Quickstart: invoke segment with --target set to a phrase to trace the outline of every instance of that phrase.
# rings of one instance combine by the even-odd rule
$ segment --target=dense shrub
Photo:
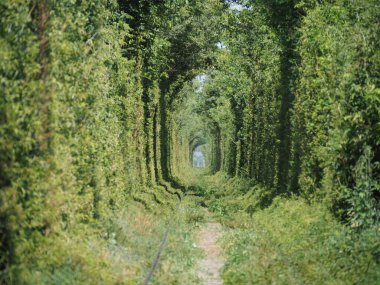
[[[308,197],[315,195],[325,197],[330,207],[338,216],[349,221],[354,228],[368,226],[379,221],[379,133],[378,125],[380,116],[379,87],[379,24],[373,20],[379,17],[380,9],[375,1],[352,2],[348,1],[337,1],[318,6],[305,17],[300,30],[301,34],[298,49],[301,59],[300,73],[294,113],[294,129],[295,147],[295,152],[299,151],[301,156],[300,165],[299,185],[303,196]]]

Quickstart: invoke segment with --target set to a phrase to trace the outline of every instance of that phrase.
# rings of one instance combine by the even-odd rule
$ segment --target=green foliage
[[[195,261],[200,252],[194,245],[193,227],[196,225],[192,222],[185,222],[188,210],[195,206],[191,200],[187,200],[185,205],[177,211],[175,220],[173,220],[171,211],[163,206],[158,205],[151,201],[156,214],[147,212],[141,204],[130,202],[127,209],[119,213],[119,216],[109,221],[106,227],[99,224],[94,228],[83,226],[75,232],[71,232],[53,239],[45,239],[40,246],[35,255],[25,259],[19,271],[19,278],[16,284],[100,284],[137,284],[143,281],[157,253],[157,249],[168,225],[171,225],[170,237],[165,248],[164,253],[161,257],[162,261],[156,271],[153,284],[175,284],[183,280],[196,280],[195,267]]]
[[[19,284],[135,284],[149,267],[158,239],[184,190],[190,195],[174,220],[175,230],[157,275],[156,284],[180,284],[182,279],[198,282],[193,271],[197,252],[192,246],[191,230],[206,217],[199,205],[208,206],[224,224],[239,229],[225,240],[229,258],[224,273],[227,283],[249,283],[256,279],[263,283],[335,283],[374,283],[378,276],[378,227],[380,216],[380,101],[379,6],[376,0],[350,1],[258,0],[236,1],[245,5],[241,11],[229,9],[230,2],[209,0],[143,1],[104,0],[98,1],[46,0],[34,1],[4,0],[0,8],[0,283]],[[206,157],[207,169],[191,170],[191,153],[201,144]],[[352,232],[334,220],[330,212],[349,225]],[[198,178],[203,174],[218,173],[214,176]],[[257,265],[255,271],[248,270],[252,263]],[[293,194],[303,198],[287,200]]]
[[[259,182],[265,183],[269,186],[275,183],[275,169],[278,147],[276,136],[278,126],[279,98],[277,91],[279,84],[281,48],[275,34],[265,21],[266,11],[259,4],[249,10],[244,10],[237,14],[231,14],[228,20],[229,27],[226,36],[226,45],[231,49],[221,55],[219,74],[211,81],[210,85],[219,86],[216,90],[224,90],[216,93],[220,96],[226,97],[231,103],[230,107],[233,118],[232,135],[222,127],[222,132],[225,137],[226,145],[222,151],[231,158],[225,161],[226,168],[231,175],[237,174],[253,178]],[[222,126],[224,119],[220,118],[217,122]]]
[[[215,13],[220,5],[212,0],[205,5],[204,1],[167,1],[156,3],[149,1],[70,1],[30,1],[26,3],[10,0],[1,3],[0,42],[1,51],[0,146],[0,251],[0,283],[65,283],[97,282],[116,283],[122,268],[112,269],[118,258],[107,257],[86,247],[87,240],[101,248],[108,247],[103,237],[110,223],[114,223],[134,198],[152,211],[156,202],[170,209],[174,207],[165,193],[171,191],[162,179],[171,168],[170,139],[171,109],[183,84],[211,59],[201,51],[217,49],[209,38],[209,31],[214,31]],[[192,212],[184,219],[189,222],[202,219],[201,215]],[[203,29],[206,19],[209,24],[207,30]],[[108,265],[101,270],[102,261]],[[165,187],[154,187],[158,182]],[[54,252],[50,259],[48,251]],[[100,272],[90,277],[91,272]],[[67,249],[74,244],[72,251]]]
[[[378,222],[379,202],[378,196],[379,190],[378,146],[379,133],[377,128],[380,108],[378,92],[379,42],[378,38],[379,24],[372,20],[379,17],[379,10],[374,1],[351,2],[339,1],[319,6],[310,12],[302,23],[300,44],[298,48],[301,58],[300,74],[294,114],[295,144],[302,156],[299,184],[304,197],[314,195],[326,197],[330,206],[337,215],[346,220],[350,220],[353,227],[364,227]]]
[[[320,203],[311,203],[301,198],[278,197],[271,203],[267,196],[269,192],[264,187],[252,184],[250,180],[238,178],[231,179],[222,173],[211,176],[207,176],[196,182],[206,199],[206,203],[215,216],[226,228],[220,242],[225,254],[226,259],[222,274],[225,284],[377,284],[380,275],[379,260],[380,247],[379,238],[379,228],[375,227],[359,232],[339,223],[326,206]]]
[[[366,284],[377,284],[379,277],[379,270],[378,259],[380,246],[378,230],[374,229],[358,234],[352,233],[337,223],[328,211],[319,205],[309,205],[301,200],[278,199],[267,209],[258,211],[250,218],[240,214],[234,217],[239,220],[241,227],[230,231],[223,238],[222,243],[227,253],[227,259],[222,275],[226,284]]]
[[[124,206],[131,190],[142,183],[135,178],[140,176],[135,158],[139,150],[137,131],[142,128],[139,112],[139,86],[133,77],[134,63],[123,58],[121,51],[129,27],[118,18],[116,3],[103,2],[75,4],[71,1],[47,2],[24,4],[8,1],[2,11],[2,44],[7,52],[1,55],[5,65],[1,72],[2,92],[1,101],[1,174],[1,213],[2,227],[1,250],[8,260],[1,260],[2,281],[13,275],[8,266],[13,265],[15,284],[19,281],[18,266],[26,263],[29,258],[38,256],[40,250],[48,250],[54,239],[62,240],[62,235],[73,234],[79,228],[105,222]],[[45,15],[48,19],[46,25],[41,24]],[[46,38],[47,50],[41,51]],[[129,144],[135,139],[138,144]],[[95,235],[90,226],[88,231]],[[42,75],[42,70],[48,71]]]

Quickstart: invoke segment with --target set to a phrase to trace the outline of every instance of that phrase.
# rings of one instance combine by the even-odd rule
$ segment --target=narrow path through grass
[[[204,251],[204,256],[201,260],[199,264],[199,277],[204,285],[216,285],[223,284],[222,280],[220,276],[220,271],[223,265],[223,260],[221,254],[221,250],[217,242],[222,233],[222,228],[220,224],[215,222],[208,222],[203,225],[199,230],[198,235],[198,241],[199,247]]]

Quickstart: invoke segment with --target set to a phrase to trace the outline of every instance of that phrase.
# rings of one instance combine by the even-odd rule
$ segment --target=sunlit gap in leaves
[[[246,3],[245,2],[247,1],[229,1],[228,0],[229,4],[231,10],[239,12],[243,10],[251,10],[251,7]],[[240,2],[238,3],[235,2]]]
[[[206,162],[205,155],[203,151],[202,144],[201,146],[197,146],[193,152],[192,161],[193,168],[205,168],[206,166]]]

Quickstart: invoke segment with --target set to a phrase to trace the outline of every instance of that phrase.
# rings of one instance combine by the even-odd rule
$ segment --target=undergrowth
[[[219,173],[213,176],[204,177],[199,183],[204,192],[206,203],[226,229],[225,233],[220,241],[226,256],[226,261],[221,275],[226,284],[379,284],[380,276],[380,228],[376,226],[370,229],[358,232],[338,222],[329,210],[320,203],[310,203],[300,198],[290,197],[278,197],[269,206],[266,193],[270,192],[246,180],[237,178],[231,179]]]
[[[148,272],[156,256],[159,245],[168,226],[170,227],[170,234],[159,264],[153,277],[152,284],[197,284],[195,269],[196,260],[200,253],[195,244],[193,227],[204,218],[196,208],[195,197],[186,197],[178,208],[178,198],[171,197],[161,189],[156,189],[149,193],[141,192],[135,201],[131,201],[126,209],[106,221],[99,221],[91,225],[82,224],[73,230],[43,239],[44,241],[37,249],[24,249],[29,250],[28,259],[23,261],[22,267],[12,268],[13,276],[18,276],[10,283],[17,284],[135,284],[141,284]],[[166,203],[161,204],[156,201],[152,194],[153,192]]]

